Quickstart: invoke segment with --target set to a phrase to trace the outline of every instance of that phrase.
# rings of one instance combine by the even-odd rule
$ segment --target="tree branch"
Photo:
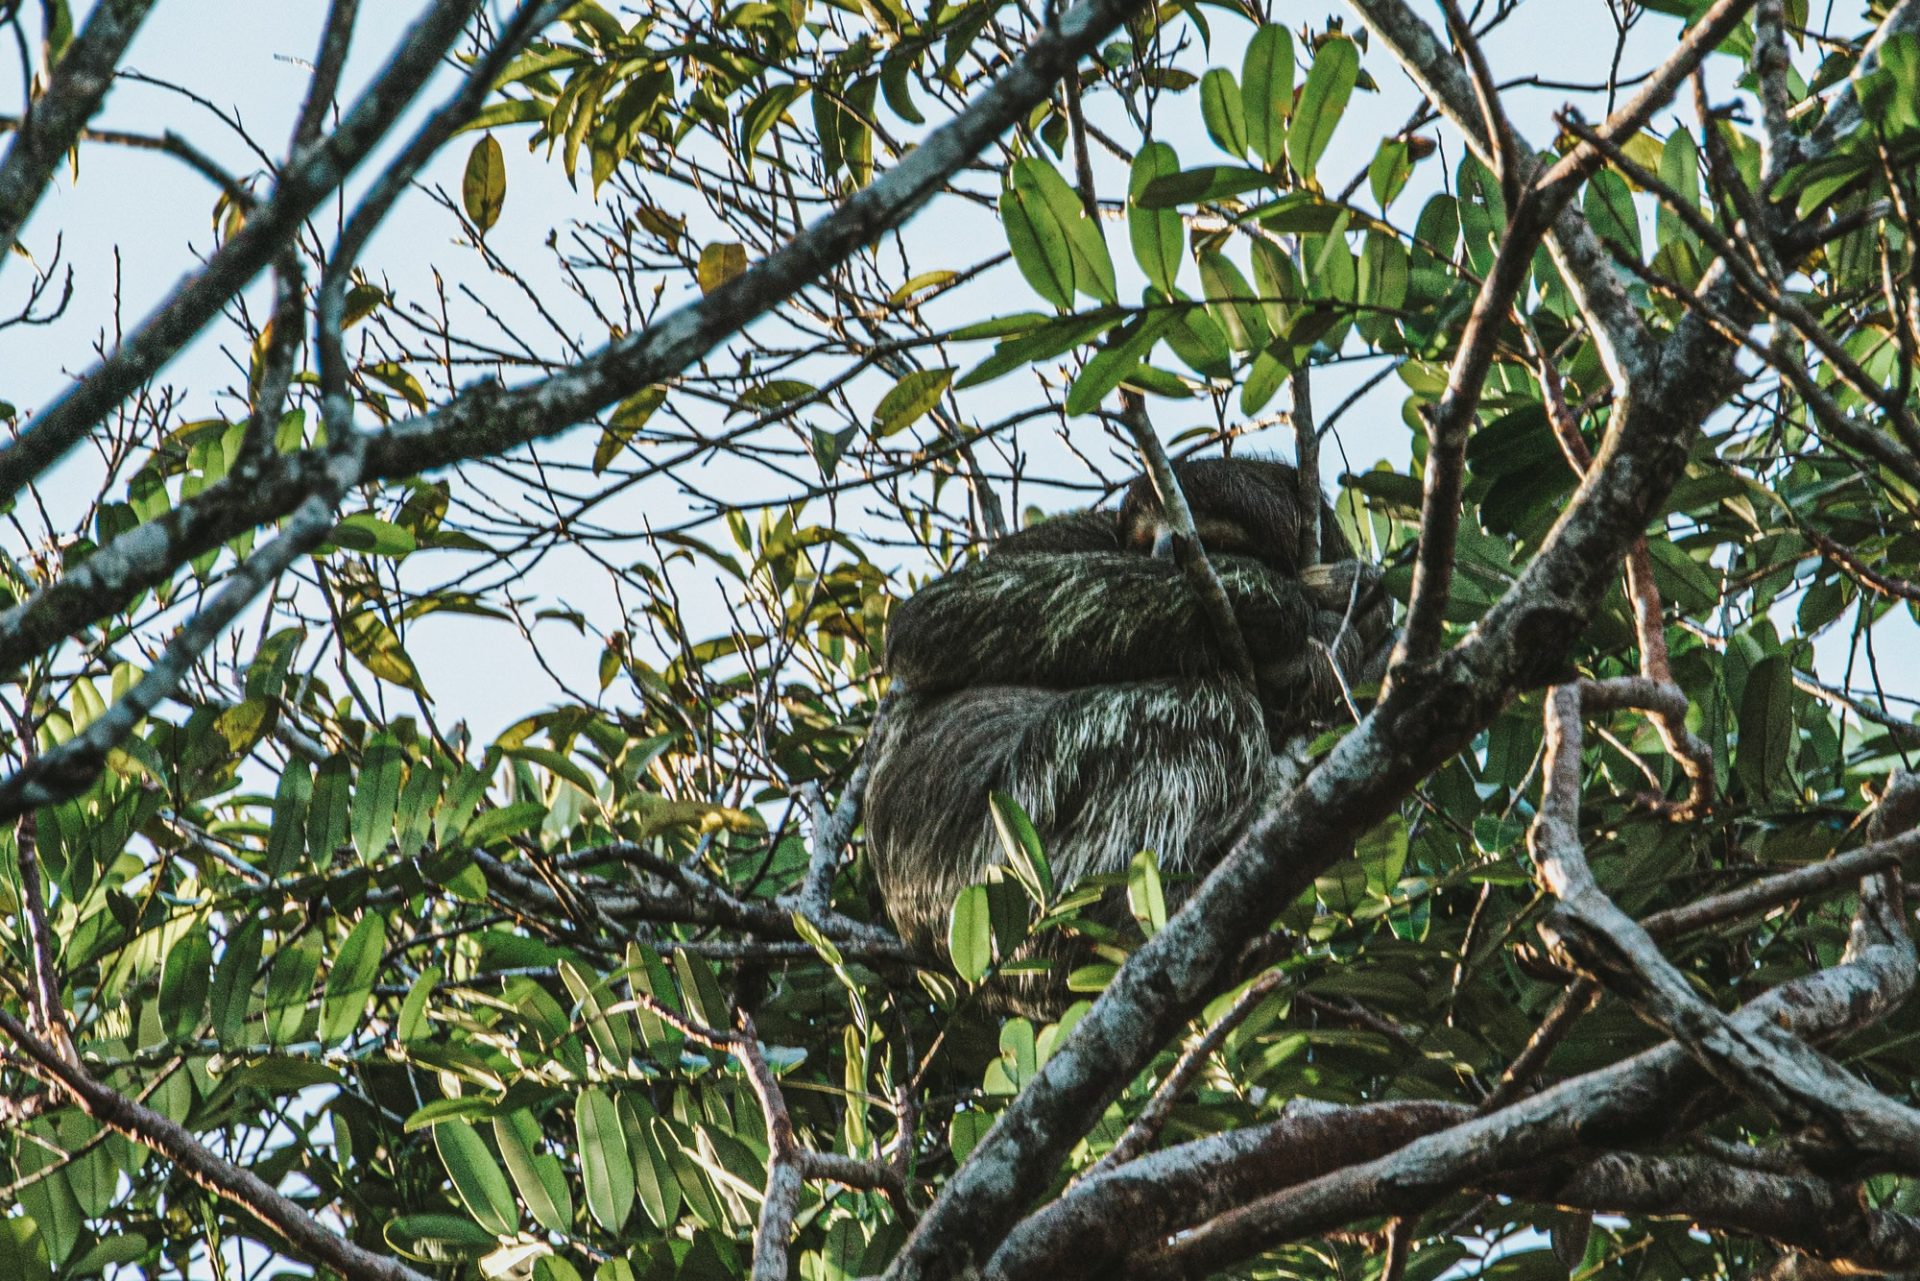
[[[216,1155],[180,1124],[114,1090],[34,1036],[10,1014],[0,1008],[0,1030],[20,1051],[10,1057],[47,1085],[66,1094],[92,1119],[169,1159],[195,1184],[251,1214],[280,1236],[300,1256],[339,1273],[350,1281],[429,1281],[422,1273],[366,1250],[329,1230],[314,1216],[251,1172]]]
[[[95,6],[82,29],[61,56],[44,93],[32,103],[0,161],[0,264],[10,260],[21,230],[52,179],[55,166],[76,141],[87,121],[95,114],[112,82],[117,65],[155,0],[104,0]]]

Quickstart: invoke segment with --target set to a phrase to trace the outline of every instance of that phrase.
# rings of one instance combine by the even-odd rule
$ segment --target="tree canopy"
[[[379,51],[354,0],[312,7],[318,41],[282,141],[221,110],[210,78],[170,86],[213,114],[157,130],[114,109],[152,0],[0,7],[31,74],[0,167],[0,346],[75,330],[60,184],[84,194],[101,149],[152,150],[202,185],[213,233],[146,316],[92,315],[46,399],[14,358],[0,376],[0,1277],[470,1277],[581,1281],[724,1277],[1779,1278],[1920,1274],[1920,1026],[1902,868],[1919,845],[1913,626],[1920,597],[1920,2],[1811,12],[1806,0],[1271,6],[1259,0],[1010,5],[982,0],[783,0],[685,8],[431,0]],[[862,743],[887,704],[881,645],[891,604],[1001,535],[1185,455],[1283,453],[1325,486],[1346,539],[1384,568],[1400,627],[1389,670],[1177,912],[1151,850],[1130,863],[1131,935],[1087,921],[1016,804],[993,797],[1007,862],[955,901],[946,954],[907,947],[875,898],[861,827]],[[1036,930],[1086,934],[1099,944],[1059,1022],[991,1017],[981,996]],[[1515,65],[1504,36],[1547,10],[1615,42]],[[513,218],[543,182],[591,211],[513,239]],[[128,253],[155,254],[135,198],[116,208]],[[438,240],[379,238],[398,215],[427,219]]]

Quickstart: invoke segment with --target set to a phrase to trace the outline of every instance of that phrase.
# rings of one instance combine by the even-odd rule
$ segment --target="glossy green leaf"
[[[310,935],[299,943],[280,946],[269,969],[265,1008],[268,1039],[277,1045],[295,1040],[299,1036],[307,1017],[314,978],[318,971],[321,957],[318,940]]]
[[[651,1108],[640,1100],[624,1096],[618,1103],[633,1164],[637,1197],[648,1218],[656,1228],[664,1231],[672,1227],[679,1217],[682,1195],[670,1158],[662,1148],[653,1123],[656,1117]]]
[[[243,1043],[253,986],[257,978],[262,950],[263,929],[258,922],[251,921],[242,925],[225,939],[213,977],[210,995],[210,1013],[214,1035],[224,1046],[237,1046]]]
[[[372,861],[384,855],[392,835],[393,821],[400,794],[403,751],[398,741],[389,734],[379,734],[370,739],[364,751],[352,801],[351,824],[353,843],[364,860]]]
[[[1242,67],[1241,86],[1247,141],[1253,153],[1271,170],[1284,156],[1287,121],[1292,111],[1295,56],[1292,36],[1284,24],[1264,23],[1249,40]]]
[[[212,947],[202,918],[193,918],[185,932],[168,951],[158,996],[162,1024],[168,1036],[176,1040],[185,1039],[194,1033],[205,1013],[211,982]]]
[[[596,1222],[610,1232],[619,1232],[631,1210],[635,1195],[634,1172],[614,1100],[596,1086],[582,1091],[576,1103],[577,1152],[588,1208]]]
[[[1009,867],[1036,905],[1044,907],[1053,897],[1054,885],[1052,870],[1039,835],[1026,811],[1015,798],[1005,792],[993,791],[988,796],[996,832]]]
[[[1034,218],[1042,218],[1042,208],[1067,246],[1073,290],[1110,305],[1117,300],[1114,269],[1100,224],[1088,216],[1080,198],[1051,164],[1031,155],[1015,161],[1010,174],[1013,188],[1021,193],[1023,206]]]
[[[502,1160],[524,1205],[537,1224],[548,1231],[565,1233],[571,1230],[574,1206],[557,1157],[539,1152],[540,1130],[530,1113],[520,1110],[492,1118],[492,1129]]]
[[[1797,736],[1793,712],[1792,667],[1786,657],[1775,654],[1761,659],[1749,669],[1739,704],[1738,719],[1739,736],[1734,764],[1736,774],[1754,796],[1764,795],[1787,771]]]
[[[518,1225],[518,1210],[506,1178],[482,1139],[468,1122],[456,1119],[442,1122],[433,1128],[435,1147],[463,1204],[477,1223],[497,1235],[510,1234]]]
[[[321,1040],[330,1044],[345,1040],[357,1030],[365,1014],[384,953],[387,927],[386,916],[370,911],[360,920],[341,945],[329,972],[323,996],[319,1033]]]
[[[1128,865],[1127,893],[1130,912],[1148,938],[1165,928],[1168,916],[1167,906],[1159,869],[1159,860],[1155,851],[1147,850],[1135,855]]]
[[[1316,52],[1302,89],[1286,141],[1289,164],[1304,179],[1311,180],[1342,116],[1359,74],[1359,51],[1351,39],[1337,35],[1325,41]]]
[[[1135,199],[1141,207],[1149,209],[1173,208],[1180,205],[1225,200],[1246,192],[1271,187],[1275,181],[1272,176],[1260,170],[1236,166],[1201,167],[1158,176],[1147,182],[1137,193]]]
[[[423,970],[410,988],[395,1019],[395,1037],[403,1043],[419,1039],[431,1032],[427,1009],[435,987],[444,976],[439,966],[430,966]]]
[[[288,762],[277,783],[264,865],[267,875],[277,878],[285,875],[297,865],[306,853],[308,809],[313,788],[313,776],[307,764],[296,758]]]
[[[1183,219],[1175,210],[1147,208],[1138,202],[1143,190],[1155,180],[1178,173],[1178,160],[1172,147],[1156,142],[1143,146],[1133,160],[1129,181],[1128,223],[1130,242],[1136,259],[1152,285],[1164,293],[1172,292],[1185,253],[1186,237]]]
[[[986,886],[971,885],[959,892],[952,909],[948,934],[948,952],[955,969],[963,979],[970,983],[978,983],[992,966],[993,956],[990,909]]]
[[[644,388],[623,400],[610,415],[593,455],[592,467],[595,474],[603,473],[627,446],[666,399],[667,389],[657,385]]]
[[[935,369],[917,370],[902,376],[881,400],[875,411],[871,427],[872,434],[878,438],[885,438],[905,430],[937,407],[952,383],[955,371],[949,367]]]
[[[1064,229],[1060,227],[1043,196],[1014,182],[1011,173],[999,199],[1000,216],[1014,261],[1029,285],[1046,301],[1063,311],[1071,306],[1075,290],[1074,262]]]
[[[1235,264],[1217,251],[1203,256],[1200,261],[1200,272],[1211,314],[1218,319],[1231,346],[1239,352],[1263,348],[1271,337],[1257,294]]]
[[[1236,158],[1245,158],[1248,146],[1247,125],[1240,88],[1231,71],[1223,68],[1213,68],[1201,77],[1201,106],[1203,121],[1209,134],[1217,145]]]

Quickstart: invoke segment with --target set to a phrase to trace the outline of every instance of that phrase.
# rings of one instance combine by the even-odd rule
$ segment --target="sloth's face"
[[[1240,555],[1262,558],[1264,550],[1257,536],[1239,521],[1227,516],[1195,512],[1195,523],[1202,545],[1210,555]],[[1139,554],[1167,558],[1173,555],[1171,528],[1157,509],[1141,513],[1122,531],[1127,549]]]
[[[1249,556],[1289,575],[1299,573],[1299,536],[1295,516],[1298,507],[1293,468],[1276,462],[1248,459],[1204,459],[1178,464],[1175,468],[1203,546],[1209,554]],[[1122,545],[1139,554],[1166,557],[1173,555],[1172,533],[1149,477],[1141,476],[1129,486],[1118,515]]]

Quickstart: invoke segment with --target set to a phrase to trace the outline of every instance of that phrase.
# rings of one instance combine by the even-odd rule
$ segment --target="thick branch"
[[[254,1174],[219,1157],[180,1124],[110,1088],[36,1038],[4,1009],[0,1009],[0,1031],[20,1049],[13,1058],[46,1084],[67,1094],[85,1113],[103,1125],[165,1156],[195,1183],[216,1196],[234,1203],[276,1232],[299,1255],[354,1281],[428,1281],[422,1274],[395,1261],[369,1252],[331,1231],[307,1211]]]
[[[601,348],[559,374],[510,391],[488,382],[471,387],[439,411],[393,426],[372,440],[361,480],[401,479],[462,461],[495,456],[569,428],[637,389],[670,379],[742,327],[910,216],[984,146],[1049,94],[1057,78],[1108,36],[1139,0],[1084,0],[1031,43],[1023,56],[959,115],[933,132],[893,168],[770,256],[700,300],[674,311],[647,328]],[[168,578],[179,565],[237,535],[291,511],[310,489],[310,474],[324,464],[318,450],[280,456],[248,478],[230,477],[168,513],[113,540],[62,579],[0,616],[0,672],[16,666]],[[71,422],[77,389],[48,412]],[[122,369],[132,342],[95,374]],[[170,334],[183,313],[169,306],[161,311]],[[10,452],[0,450],[0,482],[8,475]]]
[[[60,58],[45,92],[32,103],[0,162],[0,264],[10,259],[21,230],[50,183],[56,164],[75,142],[86,123],[98,109],[111,83],[118,63],[155,0],[102,0],[93,10],[82,29]]]
[[[292,155],[272,194],[207,264],[178,285],[114,352],[33,418],[27,430],[0,451],[0,498],[10,497],[62,457],[116,405],[167,362],[219,312],[220,308],[276,257],[316,207],[368,153],[417,95],[459,36],[475,0],[437,0],[403,38],[400,47],[330,136]]]

